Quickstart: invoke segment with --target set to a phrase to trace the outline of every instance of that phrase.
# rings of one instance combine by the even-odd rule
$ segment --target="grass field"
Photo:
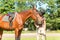
[[[55,30],[53,31],[48,31],[45,33],[60,33],[60,30]],[[14,31],[5,31],[2,33],[9,34],[14,34]],[[36,31],[22,31],[22,33],[36,33]]]
[[[48,39],[45,40],[60,40],[60,36],[58,37],[59,36],[55,37],[50,37],[52,36],[46,38]],[[32,37],[28,38],[21,38],[21,40],[36,40],[36,38]],[[2,38],[2,40],[14,40],[14,38]]]
[[[60,40],[60,36],[47,36],[47,39],[45,40]],[[29,37],[31,38],[27,37],[29,38],[25,37],[22,37],[21,40],[36,40],[36,38],[34,37]],[[36,31],[22,31],[22,34],[27,33],[36,33]],[[14,34],[14,31],[4,31],[4,34]],[[60,33],[60,30],[56,30],[58,31],[49,31],[45,33]],[[5,37],[1,39],[4,40],[16,40],[13,38],[8,38],[10,37],[6,38]]]

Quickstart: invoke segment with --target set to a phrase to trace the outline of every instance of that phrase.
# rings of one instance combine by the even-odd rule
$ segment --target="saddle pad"
[[[2,22],[3,21],[9,22],[8,18],[10,17],[6,15],[2,18]]]

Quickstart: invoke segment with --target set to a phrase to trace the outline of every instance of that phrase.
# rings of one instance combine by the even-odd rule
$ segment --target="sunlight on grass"
[[[60,33],[60,30],[54,30],[52,31],[48,31],[45,33]],[[14,34],[16,32],[12,31],[5,31],[2,33],[9,34]],[[25,33],[36,33],[36,31],[22,31],[23,35]]]
[[[9,34],[14,34],[16,32],[12,31],[5,31],[2,33]],[[36,31],[22,31],[23,35],[25,33],[36,33]]]
[[[52,31],[47,31],[47,33],[60,33],[60,30],[54,30]]]
[[[2,40],[16,40],[13,38],[2,38]]]
[[[47,40],[60,40],[60,36],[55,36],[51,37],[53,36],[49,36],[48,35]],[[26,37],[25,38],[21,38],[21,40],[36,40],[36,38],[34,37],[29,37],[31,38],[27,37],[29,38]],[[2,38],[2,40],[16,40],[13,38]]]
[[[28,38],[21,38],[21,40],[36,40],[36,38],[32,37]]]
[[[60,40],[60,36],[54,36],[52,37],[47,37],[47,40]]]

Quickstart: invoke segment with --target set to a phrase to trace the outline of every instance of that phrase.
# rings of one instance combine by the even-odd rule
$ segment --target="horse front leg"
[[[20,40],[21,31],[23,30],[20,30],[16,29],[15,32],[15,40]]]
[[[2,39],[3,30],[0,30],[0,40]]]

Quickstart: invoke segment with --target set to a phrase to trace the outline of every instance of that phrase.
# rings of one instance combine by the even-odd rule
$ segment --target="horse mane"
[[[19,14],[23,13],[23,14],[32,10],[33,9],[28,9],[30,10],[25,10],[17,13],[19,13]]]

